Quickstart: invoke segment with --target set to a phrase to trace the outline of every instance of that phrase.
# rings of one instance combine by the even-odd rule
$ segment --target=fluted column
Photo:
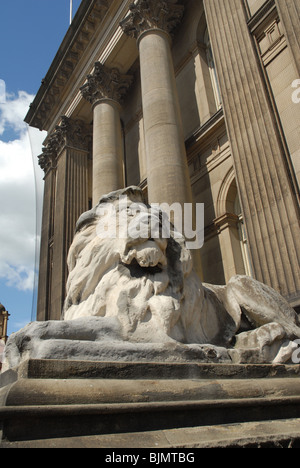
[[[285,155],[260,69],[257,54],[248,28],[245,7],[242,0],[205,0],[204,2],[208,25],[222,96],[225,117],[234,161],[237,180],[247,230],[253,269],[256,278],[282,293],[292,302],[300,298],[299,259],[300,246],[299,229],[299,209],[290,179]]]
[[[40,167],[45,171],[44,184],[43,207],[42,218],[40,252],[39,274],[37,306],[37,320],[40,321],[48,320],[50,316],[52,264],[54,220],[55,193],[56,179],[56,151],[50,143],[45,147],[43,149],[43,153],[38,157]]]
[[[45,171],[45,184],[42,229],[39,279],[38,306],[37,314],[38,320],[60,320],[65,294],[65,286],[67,278],[67,257],[69,248],[72,242],[76,223],[80,215],[88,209],[88,156],[90,151],[91,133],[90,126],[79,120],[75,121],[63,116],[61,123],[47,139],[45,148],[39,159],[40,164]]]
[[[124,157],[123,142],[120,115],[121,106],[120,105],[121,100],[132,82],[132,77],[127,75],[121,75],[117,69],[109,69],[97,61],[93,74],[88,76],[86,84],[81,88],[82,96],[92,104],[93,108],[93,205],[97,204],[101,196],[112,191],[124,188]]]
[[[286,38],[290,48],[291,53],[298,76],[295,78],[299,78],[300,74],[300,20],[299,22],[300,14],[300,5],[299,0],[274,0],[283,26],[285,31]]]
[[[184,7],[173,1],[151,0],[147,2],[139,1],[130,6],[130,13],[121,24],[123,31],[128,35],[138,40],[141,75],[142,100],[147,163],[147,173],[149,202],[154,203],[192,203],[192,193],[187,161],[177,89],[171,51],[171,38],[170,33],[182,18]]]

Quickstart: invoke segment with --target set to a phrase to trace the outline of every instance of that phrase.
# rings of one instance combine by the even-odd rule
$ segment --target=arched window
[[[218,230],[221,253],[223,261],[225,280],[227,282],[235,275],[243,275],[252,276],[252,272],[245,225],[240,202],[233,166],[228,172],[223,180],[219,193],[217,202],[216,211],[217,217],[214,222]]]

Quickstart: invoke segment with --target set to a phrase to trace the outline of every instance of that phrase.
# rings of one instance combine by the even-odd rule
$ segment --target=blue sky
[[[29,106],[40,86],[41,81],[45,76],[69,26],[70,0],[0,0],[0,179],[0,301],[11,314],[8,329],[9,334],[16,331],[35,318],[32,314],[32,306],[36,297],[33,292],[35,265],[36,244],[40,241],[36,234],[40,219],[43,182],[43,172],[36,166],[37,156],[41,150],[41,144],[46,135],[38,131],[28,130],[23,121]],[[73,0],[74,14],[78,8],[81,0]]]

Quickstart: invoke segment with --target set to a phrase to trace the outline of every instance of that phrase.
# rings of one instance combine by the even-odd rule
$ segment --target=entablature
[[[87,75],[92,72],[92,68],[97,60],[118,67],[122,73],[126,73],[136,59],[138,53],[135,41],[127,37],[123,34],[119,24],[127,13],[131,0],[115,0],[111,2],[107,0],[83,0],[68,31],[34,100],[25,119],[29,125],[50,132],[54,129],[62,115],[78,118],[76,114],[76,107],[82,108],[85,104],[81,98],[79,88],[85,83]],[[81,113],[80,118],[85,115],[84,109]],[[121,48],[123,53],[119,53]]]

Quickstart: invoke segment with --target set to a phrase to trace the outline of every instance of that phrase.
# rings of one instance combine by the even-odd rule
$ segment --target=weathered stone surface
[[[226,348],[217,347],[212,345],[185,345],[171,340],[164,343],[136,343],[123,340],[120,321],[115,317],[88,317],[70,321],[58,322],[60,321],[35,322],[28,325],[23,329],[15,334],[9,342],[6,348],[6,360],[3,366],[3,372],[10,367],[15,367],[27,359],[48,359],[57,360],[71,359],[93,361],[130,361],[179,362],[193,361],[210,362],[232,362]]]
[[[120,363],[52,360],[40,361],[31,360],[23,363],[13,371],[2,374],[0,385],[0,423],[4,432],[0,448],[18,446],[55,446],[54,437],[58,445],[96,444],[100,447],[157,447],[155,440],[161,444],[163,434],[170,446],[181,447],[208,445],[242,445],[282,441],[286,444],[295,440],[296,427],[293,418],[300,418],[299,366],[272,365],[192,364],[166,363]]]
[[[34,360],[24,361],[15,371],[11,370],[0,375],[0,388],[14,382],[19,378],[70,379],[90,378],[113,379],[162,379],[168,380],[177,379],[240,379],[246,379],[295,378],[300,376],[300,365],[266,364],[242,364],[223,363],[219,364],[195,362],[186,363],[132,362],[79,361],[75,360]]]
[[[176,455],[180,454],[182,449],[190,449],[190,454],[183,454],[190,462],[200,460],[200,452],[195,453],[195,449],[204,448],[300,448],[300,419],[290,419],[292,420],[253,422],[225,425],[171,429],[145,432],[135,433],[129,433],[87,436],[16,442],[3,442],[0,446],[7,449],[12,448],[82,448],[125,449],[129,447],[133,449],[163,449],[176,450]],[[157,462],[162,459],[156,458]]]

